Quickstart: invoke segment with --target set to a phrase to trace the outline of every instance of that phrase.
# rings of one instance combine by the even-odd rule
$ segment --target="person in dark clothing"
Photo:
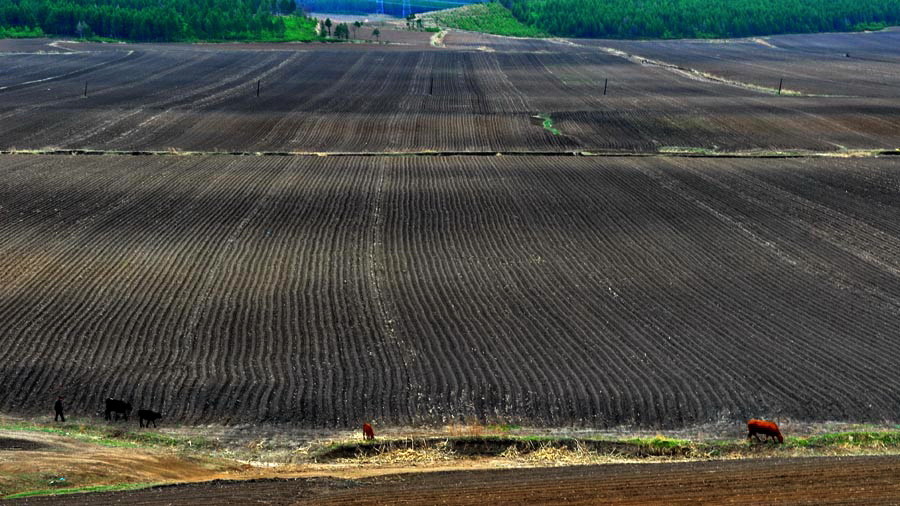
[[[63,396],[59,396],[54,405],[55,415],[54,421],[60,421],[65,422],[64,410],[63,403]]]

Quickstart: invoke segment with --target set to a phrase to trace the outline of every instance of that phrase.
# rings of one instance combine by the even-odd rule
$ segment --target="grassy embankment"
[[[854,431],[787,437],[784,444],[748,442],[744,440],[712,440],[696,441],[660,436],[617,439],[580,438],[501,434],[439,438],[389,439],[374,441],[338,441],[321,445],[309,454],[316,461],[353,461],[363,463],[398,463],[404,460],[417,461],[449,460],[468,457],[494,457],[529,464],[552,465],[598,464],[614,462],[699,460],[774,457],[844,456],[865,455],[900,454],[900,430],[861,430]]]
[[[83,424],[74,422],[50,425],[40,423],[0,420],[0,434],[5,431],[28,432],[37,432],[65,437],[80,441],[107,447],[142,448],[155,448],[164,447],[180,449],[206,450],[214,448],[214,443],[202,437],[178,437],[152,431],[142,431],[128,430],[116,427]]]
[[[367,442],[354,437],[335,441],[321,440],[307,447],[293,449],[293,472],[319,462],[341,466],[453,466],[476,462],[488,467],[581,465],[632,462],[669,462],[716,459],[900,454],[900,429],[861,426],[858,430],[787,437],[784,445],[749,443],[744,439],[692,440],[665,437],[583,438],[537,435],[512,424],[458,428],[450,427],[429,437],[389,437]],[[0,437],[21,438],[29,432],[49,447],[30,451],[26,460],[40,460],[45,453],[49,456],[46,465],[36,462],[0,480],[0,497],[7,498],[118,490],[130,490],[173,482],[173,477],[162,475],[136,475],[128,469],[173,468],[208,469],[210,474],[229,469],[246,469],[246,464],[233,460],[246,458],[202,437],[174,436],[153,431],[133,431],[103,424],[91,425],[78,423],[50,424],[13,420],[0,420]],[[102,461],[108,456],[124,469],[95,476],[81,466]],[[193,474],[192,481],[209,479]],[[122,458],[134,460],[134,464],[122,463]],[[255,460],[268,462],[261,453]]]
[[[2,499],[15,499],[39,496],[57,495],[61,495],[77,493],[104,492],[133,490],[137,490],[154,486],[161,485],[158,483],[123,483],[125,484],[105,485],[101,485],[78,487],[47,489],[39,489],[7,495]]]
[[[284,16],[285,30],[284,36],[280,38],[274,38],[262,40],[266,42],[309,42],[321,39],[317,33],[317,19],[295,16]]]
[[[547,37],[547,34],[536,28],[525,25],[512,16],[511,12],[498,2],[473,4],[457,8],[429,13],[422,16],[432,19],[438,26],[442,27],[500,35],[523,37]]]
[[[0,448],[5,458],[0,460],[0,498],[14,498],[35,496],[136,489],[167,483],[209,479],[241,468],[234,460],[216,456],[218,445],[204,438],[193,435],[186,437],[169,435],[152,430],[129,430],[112,425],[80,423],[76,420],[60,424],[38,423],[20,420],[0,419]]]

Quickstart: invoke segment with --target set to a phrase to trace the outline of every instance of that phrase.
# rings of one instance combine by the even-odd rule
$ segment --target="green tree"
[[[85,32],[89,32],[90,30],[89,26],[82,20],[81,20],[77,23],[76,27],[76,31],[78,35],[79,38],[83,38],[85,36]]]
[[[295,0],[279,0],[278,5],[278,9],[281,14],[289,15],[295,12],[297,7]]]
[[[377,28],[375,28],[372,33],[373,36],[380,41],[380,37],[381,33],[379,29]]]
[[[331,30],[332,24],[332,20],[331,22],[330,18],[326,18],[324,25],[326,29],[328,37],[329,36],[330,37],[332,33]]]
[[[340,38],[349,39],[350,33],[349,26],[345,23],[340,23],[335,26],[334,34],[336,38]]]
[[[357,20],[353,24],[353,37],[356,38],[358,29],[362,27],[363,23]]]

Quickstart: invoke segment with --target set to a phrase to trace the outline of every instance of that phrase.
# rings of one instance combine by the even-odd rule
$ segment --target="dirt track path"
[[[36,498],[10,504],[108,504],[121,502],[136,505],[187,504],[240,504],[261,503],[281,505],[322,504],[360,505],[365,504],[607,504],[624,505],[706,503],[725,504],[900,504],[900,456],[866,457],[739,460],[668,464],[635,464],[491,471],[467,471],[395,475],[357,480],[314,478],[244,482],[216,482],[124,492],[58,497]]]

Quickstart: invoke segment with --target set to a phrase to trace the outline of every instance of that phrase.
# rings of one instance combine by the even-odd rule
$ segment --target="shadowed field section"
[[[443,49],[427,45],[323,45],[319,44],[253,45],[76,44],[63,42],[35,47],[36,41],[3,42],[0,64],[12,70],[0,76],[0,149],[68,148],[73,149],[320,152],[507,151],[549,151],[600,150],[652,152],[675,146],[712,150],[792,150],[893,149],[900,146],[900,62],[893,54],[898,32],[841,36],[823,51],[824,36],[773,39],[787,50],[742,39],[718,43],[681,41],[642,45],[611,41],[562,41],[515,39],[450,31]],[[817,96],[777,96],[768,91],[736,87],[605,51],[609,45],[720,76],[771,88],[783,77],[788,88]],[[553,131],[531,120],[537,114],[552,119]]]
[[[504,505],[535,504],[610,504],[621,505],[721,503],[736,504],[786,503],[845,504],[849,503],[890,504],[900,501],[900,486],[895,478],[900,469],[898,457],[775,459],[658,464],[616,465],[502,470],[420,473],[351,480],[308,478],[292,480],[264,480],[249,482],[214,482],[122,492],[34,498],[9,502],[13,504],[64,504],[71,505],[122,502],[145,505],[181,504],[210,505],[225,502],[254,502],[262,500],[273,505],[475,504],[480,503]]]
[[[57,395],[65,395],[71,414],[97,414],[107,396],[163,411],[167,421],[195,423],[291,422],[310,427],[356,427],[363,421],[391,424],[445,423],[470,418],[541,425],[680,427],[700,422],[758,417],[802,420],[891,421],[900,413],[900,373],[895,365],[900,304],[900,161],[888,158],[798,160],[581,157],[397,157],[77,156],[7,155],[0,157],[0,359],[0,411],[42,414]]]

